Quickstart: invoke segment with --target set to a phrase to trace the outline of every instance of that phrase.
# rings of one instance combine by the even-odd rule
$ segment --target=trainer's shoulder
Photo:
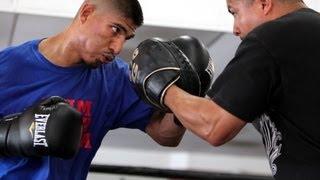
[[[320,30],[320,24],[315,22],[320,22],[320,14],[312,9],[307,8],[303,8],[283,16],[277,19],[264,23],[256,28],[248,34],[248,39],[253,37],[259,39],[263,41],[277,40],[289,38],[290,39],[294,35],[300,35],[306,31],[306,27],[310,32],[314,31],[311,29],[317,28],[315,29]]]

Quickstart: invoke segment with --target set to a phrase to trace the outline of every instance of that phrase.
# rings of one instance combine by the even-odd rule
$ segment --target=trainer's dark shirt
[[[272,171],[276,179],[293,180],[309,179],[316,180],[320,179],[320,132],[320,37],[320,14],[310,9],[304,8],[272,21],[268,22],[258,27],[248,34],[238,48],[235,56],[215,82],[208,94],[216,103],[229,112],[247,122],[252,122],[262,135]]]

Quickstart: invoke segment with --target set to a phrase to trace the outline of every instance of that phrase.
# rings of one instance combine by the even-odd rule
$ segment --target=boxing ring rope
[[[149,177],[166,178],[177,178],[187,180],[273,180],[273,177],[264,176],[246,175],[234,174],[218,173],[198,171],[188,170],[180,170],[162,169],[143,167],[122,166],[108,165],[91,165],[89,172],[100,173],[115,174],[143,176]]]

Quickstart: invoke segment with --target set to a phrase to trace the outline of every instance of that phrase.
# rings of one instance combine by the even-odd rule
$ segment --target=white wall
[[[227,13],[226,2],[225,0],[187,0],[189,1],[181,0],[140,0],[140,2],[145,14],[145,23],[148,25],[153,25],[167,27],[173,27],[188,28],[206,30],[228,32],[232,32],[232,17]],[[61,17],[65,17],[69,18],[74,17],[83,0],[72,0],[68,1],[64,0],[2,0],[0,7],[0,11],[18,13],[23,13]],[[320,4],[318,0],[305,0],[306,4],[319,11],[320,9]]]

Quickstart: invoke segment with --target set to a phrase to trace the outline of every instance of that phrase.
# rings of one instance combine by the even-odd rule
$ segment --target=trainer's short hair
[[[278,0],[278,1],[286,3],[290,3],[299,2],[305,2],[302,0]],[[250,3],[251,3],[255,0],[245,0],[248,1]]]

